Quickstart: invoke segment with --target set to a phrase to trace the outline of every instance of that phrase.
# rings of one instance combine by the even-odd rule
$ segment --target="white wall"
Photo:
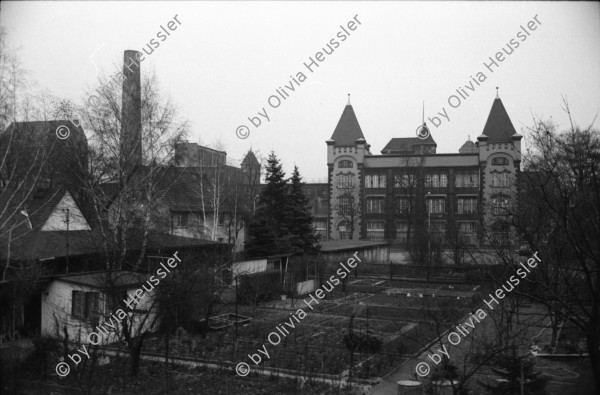
[[[233,263],[231,268],[233,276],[257,273],[266,271],[267,267],[267,259],[259,259],[255,260],[251,260],[235,262]]]
[[[116,313],[117,307],[112,311],[106,311],[106,294],[96,288],[69,283],[59,280],[55,280],[47,287],[46,292],[42,294],[41,311],[41,333],[50,337],[64,339],[64,329],[66,326],[69,340],[70,341],[88,345],[88,335],[93,332],[100,334],[100,344],[112,343],[121,339],[121,321]],[[88,292],[100,292],[100,309],[106,313],[99,320],[99,324],[103,324],[106,318],[110,324],[109,318],[114,314],[113,322],[116,329],[103,325],[109,333],[107,335],[86,321],[71,316],[72,300],[72,290]],[[132,316],[134,327],[134,333],[139,333],[140,329],[153,331],[158,328],[159,323],[153,312],[145,314],[135,312]],[[153,302],[153,296],[154,290],[149,293],[144,293],[140,303],[136,308],[143,309],[151,309]],[[127,290],[129,300],[134,295],[137,288]],[[124,309],[125,313],[132,312],[128,309]],[[114,323],[116,318],[119,323]]]
[[[70,193],[67,191],[44,224],[41,229],[41,231],[67,231],[66,210],[69,209],[69,221],[68,225],[69,231],[84,230],[92,230],[77,205]]]

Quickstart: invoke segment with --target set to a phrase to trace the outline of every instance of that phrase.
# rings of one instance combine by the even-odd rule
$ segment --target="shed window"
[[[85,292],[72,290],[72,308],[71,315],[76,318],[97,321],[99,314],[99,304],[100,294],[97,292]]]

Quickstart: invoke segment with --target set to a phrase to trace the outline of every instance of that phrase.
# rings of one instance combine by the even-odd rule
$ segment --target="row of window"
[[[465,187],[479,187],[479,178],[477,172],[469,172],[467,173],[457,173],[455,176],[455,186],[460,188]],[[448,178],[446,173],[431,173],[426,175],[425,182],[425,187],[438,188],[446,188],[448,185]],[[408,189],[416,187],[416,176],[411,174],[394,175],[394,188],[406,188]],[[386,188],[387,180],[386,175],[365,175],[365,188]],[[508,172],[492,173],[492,187],[510,187],[510,177]],[[337,188],[350,188],[354,187],[354,174],[345,174],[337,176]],[[495,158],[499,160],[505,158]]]
[[[456,213],[461,214],[472,214],[478,212],[477,205],[477,198],[457,198]],[[371,214],[385,214],[385,199],[382,197],[374,197],[366,199],[366,213]],[[426,209],[428,213],[440,214],[446,212],[445,207],[445,198],[431,198],[426,200]],[[412,203],[410,198],[404,198],[403,197],[395,199],[395,210],[396,214],[406,214],[412,212]]]
[[[459,235],[463,241],[469,244],[475,244],[477,241],[477,222],[458,222],[458,229]],[[377,241],[384,240],[384,231],[385,225],[383,221],[366,221],[366,235],[368,240]],[[409,223],[398,221],[394,223],[395,227],[394,232],[395,239],[405,243],[409,233]],[[430,225],[430,229],[433,234],[440,236],[444,235],[446,232],[446,221],[431,221]],[[414,232],[414,224],[411,230],[411,236]]]
[[[478,199],[475,197],[465,197],[461,198],[457,198],[455,212],[458,214],[474,214],[478,213]],[[505,215],[509,214],[509,197],[505,195],[496,195],[492,197],[491,206],[491,211],[493,215]],[[365,209],[367,214],[386,214],[385,197],[371,197],[366,199],[366,207]],[[426,212],[434,214],[446,214],[446,197],[426,198]],[[395,198],[395,214],[406,214],[412,212],[412,203],[410,198]],[[339,210],[342,215],[349,215],[355,208],[350,197],[339,197]]]
[[[334,153],[357,153],[357,147],[334,147]]]

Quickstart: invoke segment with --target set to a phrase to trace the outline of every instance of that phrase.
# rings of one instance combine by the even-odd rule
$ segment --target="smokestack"
[[[140,64],[138,60],[138,51],[132,50],[126,50],[124,53],[124,61],[123,72],[124,78],[122,88],[122,107],[121,114],[122,118],[121,145],[121,168],[131,170],[142,164],[142,143],[141,134],[142,130],[141,121],[141,81]]]

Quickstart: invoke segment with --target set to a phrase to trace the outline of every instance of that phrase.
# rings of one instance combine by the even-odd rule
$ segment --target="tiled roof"
[[[496,98],[493,104],[482,134],[488,137],[488,142],[511,142],[511,136],[515,135],[516,131],[500,98]]]
[[[430,133],[430,135],[425,139],[421,139],[417,137],[403,138],[392,138],[385,147],[381,151],[382,154],[392,153],[411,153],[415,151],[414,145],[432,145],[437,146]]]
[[[345,108],[331,138],[335,143],[336,146],[351,146],[355,145],[355,141],[360,138],[365,139],[355,114],[352,107],[349,103]]]

